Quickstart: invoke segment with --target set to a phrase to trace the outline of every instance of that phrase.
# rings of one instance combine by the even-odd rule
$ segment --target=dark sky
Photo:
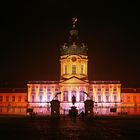
[[[121,81],[123,87],[140,87],[140,23],[139,18],[140,20],[139,4],[132,1],[130,3],[126,1],[124,2],[119,2],[119,1],[110,3],[105,1],[92,1],[92,3],[88,0],[76,2],[72,0],[63,2],[59,0],[50,0],[38,1],[34,0],[30,1],[26,1],[20,0],[19,2],[7,1],[1,3],[0,10],[0,17],[1,21],[0,32],[1,36],[0,47],[0,87],[26,87],[26,82],[30,80],[59,80],[60,74],[60,65],[59,61],[60,55],[60,46],[65,42],[67,42],[69,35],[69,31],[72,26],[72,17],[78,17],[78,29],[80,33],[79,36],[82,42],[84,42],[88,45],[89,67],[89,80],[117,80]]]

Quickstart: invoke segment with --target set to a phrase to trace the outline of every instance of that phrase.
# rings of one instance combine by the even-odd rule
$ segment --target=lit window
[[[130,102],[130,96],[127,96],[127,102]]]
[[[75,96],[76,98],[76,91],[72,91],[72,96]]]
[[[76,99],[76,91],[72,91],[72,96],[70,97],[73,97],[73,95]]]
[[[67,65],[65,65],[64,68],[64,74],[67,74]]]
[[[18,97],[18,102],[21,102],[21,96]]]
[[[47,93],[47,101],[50,102],[51,96],[51,94],[49,93]]]
[[[72,65],[72,74],[76,74],[76,65]]]
[[[68,91],[64,91],[63,97],[63,101],[68,101]]]
[[[106,95],[106,102],[109,102],[109,97],[110,96]]]
[[[40,87],[40,92],[43,92],[43,87]]]
[[[136,96],[133,96],[133,100],[136,104]]]
[[[12,96],[12,102],[15,102],[15,96]]]
[[[55,92],[58,92],[60,90],[57,88],[55,88]]]
[[[91,93],[93,90],[91,87],[90,89]]]
[[[6,96],[6,102],[9,102],[9,96]]]
[[[114,102],[117,102],[117,98],[115,94],[114,97]]]
[[[106,87],[105,91],[109,91],[108,87],[107,89]]]
[[[47,91],[51,91],[51,89],[49,88],[47,88]]]
[[[15,108],[13,106],[12,108],[12,112],[15,112]]]
[[[34,95],[32,95],[32,102],[34,102]]]
[[[32,90],[32,92],[35,92],[35,87],[33,85]]]
[[[4,101],[3,100],[3,96],[0,96],[0,102]]]
[[[81,65],[81,74],[84,74],[84,65]]]
[[[42,102],[42,96],[40,94],[39,100],[40,98],[40,102]]]
[[[99,104],[101,101],[101,96],[99,94],[98,99]]]
[[[116,87],[115,89],[114,87],[113,91],[117,91]]]
[[[83,91],[80,91],[80,101],[84,101],[84,95]]]
[[[101,88],[96,89],[99,91],[101,91]]]
[[[106,113],[109,113],[110,112],[109,107],[106,107]]]

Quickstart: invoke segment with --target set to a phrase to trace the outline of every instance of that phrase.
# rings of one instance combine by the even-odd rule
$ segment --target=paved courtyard
[[[106,140],[127,140],[127,139],[131,140],[139,139],[140,137],[140,119],[138,118],[119,118],[97,118],[91,121],[87,121],[78,119],[75,121],[73,121],[67,118],[65,120],[63,119],[56,121],[44,118],[37,118],[33,119],[24,117],[0,117],[0,139],[3,140],[7,139],[10,140],[10,139],[15,140],[58,140],[56,139],[63,140],[101,140],[99,139]]]

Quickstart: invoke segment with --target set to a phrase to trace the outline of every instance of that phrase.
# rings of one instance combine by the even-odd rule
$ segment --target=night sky
[[[77,17],[78,19],[77,25],[81,42],[85,42],[88,46],[89,65],[88,69],[89,75],[89,80],[117,80],[121,81],[123,87],[140,87],[140,17],[139,4],[132,1],[130,3],[126,1],[122,2],[117,1],[111,3],[104,1],[92,1],[92,3],[87,0],[78,2],[72,0],[63,2],[59,0],[38,1],[34,0],[30,1],[26,1],[20,0],[19,2],[7,1],[1,3],[0,10],[0,17],[1,21],[0,32],[1,36],[0,47],[0,87],[25,87],[28,80],[59,80],[60,76],[60,64],[59,60],[60,56],[60,46],[64,43],[68,41],[69,31],[72,26],[72,17]]]

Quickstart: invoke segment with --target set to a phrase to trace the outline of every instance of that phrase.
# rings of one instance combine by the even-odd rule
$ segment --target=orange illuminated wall
[[[122,88],[121,93],[122,91],[121,96],[122,106],[126,112],[128,112],[130,114],[140,114],[140,88],[134,89],[136,88]]]
[[[27,98],[27,94],[26,90],[20,89],[0,89],[0,114],[24,114],[26,113],[26,109],[27,101],[26,103]]]

